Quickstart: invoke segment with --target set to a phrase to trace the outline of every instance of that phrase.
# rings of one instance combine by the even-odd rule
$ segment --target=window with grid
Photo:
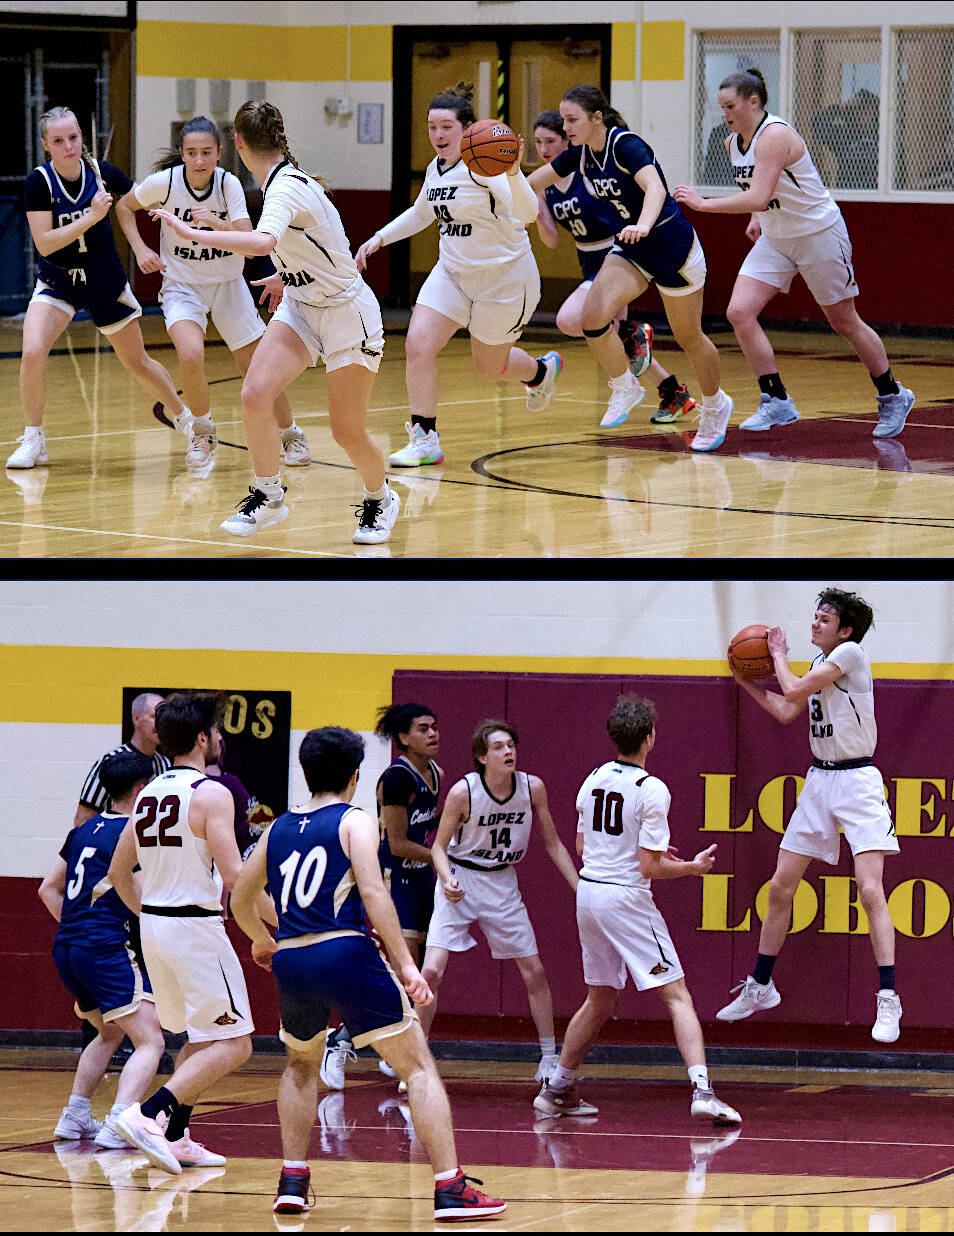
[[[954,192],[954,27],[935,27],[899,30],[897,34],[894,73],[896,105],[891,186],[895,191]]]
[[[696,61],[693,140],[694,156],[694,182],[701,187],[734,187],[735,183],[728,154],[724,145],[728,132],[716,99],[720,83],[731,74],[754,67],[759,69],[767,83],[770,110],[778,107],[779,71],[779,39],[777,33],[761,33],[741,31],[699,31],[696,36]]]
[[[831,189],[872,190],[879,189],[879,142],[881,62],[881,31],[852,29],[828,32],[806,31],[795,36],[792,71],[793,89],[793,125],[804,138],[824,183]]]

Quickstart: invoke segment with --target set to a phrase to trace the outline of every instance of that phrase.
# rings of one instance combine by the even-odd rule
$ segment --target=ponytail
[[[604,125],[607,130],[616,127],[629,130],[628,124],[616,109],[612,106],[602,90],[595,86],[583,84],[570,88],[562,97],[562,101],[574,102],[579,105],[591,118],[595,112],[601,112]]]
[[[756,95],[759,99],[760,103],[763,108],[767,107],[768,93],[764,76],[758,68],[751,67],[747,69],[731,74],[720,83],[719,89],[733,89],[740,97],[747,98]]]
[[[475,122],[476,117],[473,106],[474,84],[461,81],[454,86],[446,88],[437,95],[430,101],[428,110],[448,110],[453,111],[458,121],[466,127]]]

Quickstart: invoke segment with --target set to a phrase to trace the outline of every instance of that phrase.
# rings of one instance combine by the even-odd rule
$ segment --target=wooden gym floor
[[[596,1065],[585,1068],[579,1091],[601,1109],[594,1119],[534,1119],[532,1065],[445,1061],[440,1066],[449,1087],[461,1163],[509,1206],[488,1231],[950,1231],[954,1225],[954,1099],[950,1074],[719,1068],[712,1074],[719,1093],[744,1114],[741,1131],[720,1131],[689,1121],[687,1080],[681,1068]],[[0,1229],[12,1231],[262,1231],[393,1231],[438,1230],[432,1219],[432,1178],[405,1103],[369,1059],[352,1066],[344,1093],[319,1092],[319,1111],[309,1153],[316,1204],[307,1218],[273,1215],[270,1208],[282,1156],[275,1100],[281,1057],[259,1055],[213,1090],[192,1119],[193,1136],[229,1158],[225,1169],[186,1169],[179,1178],[154,1170],[137,1151],[98,1151],[92,1143],[52,1143],[50,1133],[68,1093],[74,1052],[8,1049],[0,1053]],[[101,1116],[116,1090],[112,1073],[93,1101]]]
[[[698,558],[949,557],[954,547],[954,341],[885,339],[895,374],[915,391],[917,403],[900,438],[878,443],[870,437],[876,418],[873,388],[862,366],[833,334],[774,333],[781,372],[803,415],[798,424],[762,435],[731,429],[718,453],[692,454],[690,423],[653,427],[654,391],[615,432],[598,429],[609,391],[583,343],[536,333],[523,341],[534,354],[558,346],[567,362],[554,401],[542,414],[528,414],[520,385],[483,382],[472,374],[466,337],[455,338],[439,360],[443,396],[439,422],[446,459],[439,467],[390,471],[403,505],[389,544],[356,548],[350,540],[361,483],[328,431],[323,369],[303,375],[289,390],[297,421],[308,434],[313,463],[284,471],[292,514],[284,524],[244,541],[219,531],[219,525],[246,492],[250,477],[241,419],[240,384],[224,346],[206,349],[221,444],[211,474],[194,477],[184,467],[185,438],[161,426],[149,415],[153,400],[139,389],[89,323],[70,327],[49,363],[46,427],[51,463],[29,471],[6,471],[0,492],[0,555],[7,557],[277,558],[693,557]],[[407,413],[403,337],[392,333],[372,397],[371,432],[385,455],[404,444]],[[20,331],[10,324],[0,327],[0,450],[9,455],[23,426],[16,392]],[[713,335],[723,357],[723,385],[736,400],[735,426],[755,409],[757,392],[732,335]],[[143,328],[150,351],[176,374],[175,357],[159,317],[148,317]],[[684,357],[664,338],[657,357],[683,381],[691,377]]]

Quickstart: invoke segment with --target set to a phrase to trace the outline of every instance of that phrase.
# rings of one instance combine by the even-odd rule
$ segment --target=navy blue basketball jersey
[[[274,821],[267,834],[267,881],[279,921],[275,940],[333,931],[350,930],[367,934],[363,908],[350,861],[342,849],[338,829],[343,816],[353,808],[347,803],[336,802],[310,812],[288,812]]]
[[[96,284],[101,292],[118,294],[126,285],[126,275],[117,252],[110,220],[108,214],[75,241],[49,255],[38,257],[38,275],[41,280],[56,288],[72,288],[78,284]],[[62,181],[50,161],[38,167],[27,177],[24,188],[24,207],[27,212],[51,210],[53,229],[67,226],[89,212],[91,203],[99,188],[92,166],[83,158],[80,178],[72,182]],[[107,163],[100,163],[100,171],[106,188],[116,199],[133,187],[133,182],[122,172]]]
[[[429,769],[435,789],[407,760],[399,758],[379,778],[377,792],[379,807],[392,805],[402,807],[407,811],[408,821],[407,839],[425,847],[428,832],[435,830],[439,822],[440,771],[434,761],[429,761]],[[386,829],[383,822],[379,824],[381,836],[379,857],[382,867],[392,867],[396,861],[391,853]]]
[[[619,213],[603,200],[595,197],[589,192],[578,167],[572,174],[571,182],[564,192],[556,184],[545,188],[545,201],[556,223],[568,231],[577,244],[583,244],[604,242],[612,239],[621,226]]]
[[[634,133],[617,127],[609,130],[603,150],[597,154],[586,145],[570,147],[555,158],[550,165],[562,178],[578,170],[588,193],[619,214],[617,229],[637,223],[644,204],[644,194],[634,177],[645,166],[655,167],[666,190],[666,196],[655,226],[659,226],[681,212],[676,202],[669,194],[665,178],[650,146]]]
[[[94,948],[126,943],[131,912],[115,891],[106,875],[118,840],[127,822],[127,816],[100,814],[92,817],[71,831],[60,851],[67,867],[62,915],[56,938],[59,942],[78,943]]]

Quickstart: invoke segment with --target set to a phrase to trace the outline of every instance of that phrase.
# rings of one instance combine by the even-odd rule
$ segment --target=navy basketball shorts
[[[281,1021],[280,1038],[293,1050],[306,1055],[320,1055],[330,1013],[334,1008],[348,1027],[354,1047],[361,1047],[380,1039],[403,1033],[417,1017],[403,987],[372,940],[368,936],[354,934],[329,938],[300,946],[289,940],[272,957],[272,970],[278,986]]]
[[[420,867],[406,868],[399,866],[385,869],[385,877],[403,932],[422,936],[426,935],[434,907],[435,875],[432,867],[428,864]]]
[[[142,315],[142,309],[128,282],[99,289],[89,287],[83,283],[71,286],[61,284],[53,285],[38,279],[31,301],[51,304],[72,318],[84,309],[103,336],[114,334]]]
[[[134,1013],[144,999],[153,1000],[149,978],[138,964],[132,950],[126,945],[93,948],[83,944],[57,941],[53,948],[53,959],[63,983],[74,997],[77,1016],[82,1016],[98,1010],[106,1022]]]
[[[704,253],[694,230],[686,217],[679,212],[657,223],[643,240],[633,243],[616,240],[611,251],[616,256],[624,258],[644,276],[649,283],[655,282],[662,295],[675,297],[692,294],[704,287],[707,272]]]

